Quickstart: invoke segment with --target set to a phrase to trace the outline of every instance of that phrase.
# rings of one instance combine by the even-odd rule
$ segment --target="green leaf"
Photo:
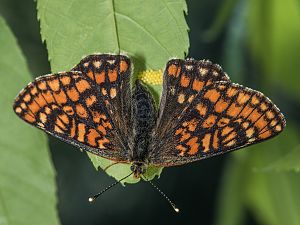
[[[41,25],[42,38],[46,41],[51,67],[53,72],[68,70],[80,60],[83,56],[97,52],[105,53],[109,52],[114,53],[127,52],[134,60],[135,66],[138,70],[153,69],[158,69],[162,68],[170,57],[183,57],[189,46],[186,21],[185,23],[184,10],[186,13],[186,6],[185,1],[181,0],[159,0],[149,1],[135,0],[130,2],[119,0],[105,0],[101,1],[95,0],[88,1],[78,0],[69,1],[65,0],[37,0],[38,15]]]
[[[112,161],[104,158],[98,157],[94,157],[91,153],[87,153],[96,168],[98,167],[103,168],[108,175],[112,176],[117,180],[119,180],[126,176],[130,173],[130,164],[125,164],[112,162]],[[152,180],[155,176],[159,177],[162,171],[162,167],[157,168],[152,166],[149,166],[145,174],[144,175],[148,180]],[[129,183],[136,183],[141,179],[137,179],[132,177],[127,178],[122,184]]]
[[[17,94],[31,79],[25,60],[20,50],[12,33],[9,29],[4,20],[0,16],[0,52],[4,54],[0,54],[0,81],[1,85],[0,94],[1,109],[0,126],[0,224],[19,225],[45,224],[54,225],[59,224],[56,208],[57,203],[55,189],[55,176],[52,164],[49,156],[46,137],[39,131],[20,120],[14,113],[12,109],[13,100]]]
[[[71,2],[66,0],[37,0],[38,15],[41,25],[42,38],[46,41],[52,72],[68,70],[77,63],[79,62],[82,57],[96,52],[105,53],[127,53],[133,61],[135,74],[146,69],[160,69],[164,67],[169,58],[174,57],[184,58],[189,46],[188,36],[187,32],[188,28],[183,13],[187,11],[185,0],[155,0],[151,1],[135,0],[130,2],[121,0],[92,0],[88,1],[80,0],[72,0]],[[124,167],[113,166],[108,170],[111,176],[119,178],[121,174],[129,174],[130,172],[128,165]],[[97,169],[99,165],[102,169],[108,163],[113,163],[95,156],[89,156]],[[155,174],[159,175],[161,169],[157,169],[150,177]],[[126,182],[133,182],[127,178]]]

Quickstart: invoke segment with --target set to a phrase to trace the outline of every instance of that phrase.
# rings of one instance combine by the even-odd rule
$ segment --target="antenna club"
[[[145,177],[144,177],[146,181],[148,181],[154,188],[156,190],[167,200],[176,213],[179,213],[180,212],[179,208],[177,208],[175,204],[167,197],[165,193],[161,191],[158,187]]]
[[[89,202],[93,202],[95,199],[96,198],[90,197],[88,199]]]

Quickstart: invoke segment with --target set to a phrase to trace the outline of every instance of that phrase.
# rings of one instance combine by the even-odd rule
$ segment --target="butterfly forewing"
[[[30,124],[39,128],[54,136],[79,147],[85,150],[101,156],[119,161],[127,161],[128,157],[127,152],[123,150],[126,146],[120,140],[116,131],[115,125],[111,118],[109,111],[105,108],[105,101],[99,93],[96,86],[80,72],[67,72],[43,76],[38,78],[22,90],[15,100],[14,110],[18,116]]]
[[[159,139],[163,137],[166,132],[176,125],[178,118],[184,115],[186,108],[192,103],[196,96],[202,89],[216,81],[229,81],[229,77],[223,71],[219,65],[213,64],[207,60],[203,60],[199,61],[191,59],[185,60],[177,59],[173,59],[168,62],[164,73],[163,90],[160,103],[159,114],[157,125],[157,131],[155,135],[155,138]]]
[[[170,166],[179,165],[202,159],[227,152],[268,139],[278,134],[285,126],[285,119],[276,106],[266,97],[261,93],[251,89],[229,82],[219,81],[211,84],[201,89],[192,102],[184,110],[184,114],[180,114],[174,127],[163,135],[161,142],[158,144],[154,144],[149,156],[151,163],[162,166]]]
[[[131,109],[131,89],[130,85],[131,67],[130,59],[124,55],[118,55],[103,54],[99,55],[90,55],[82,59],[79,64],[72,68],[72,71],[81,71],[84,77],[85,75],[89,81],[94,84],[105,103],[107,109],[115,126],[118,131],[119,137],[123,142],[132,145],[132,132]]]

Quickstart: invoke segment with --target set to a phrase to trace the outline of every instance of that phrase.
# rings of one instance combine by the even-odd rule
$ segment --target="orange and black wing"
[[[131,89],[130,85],[131,67],[130,59],[124,55],[100,54],[93,55],[90,55],[82,59],[75,67],[70,70],[75,71],[79,71],[88,79],[90,83],[93,83],[106,104],[106,107],[117,130],[120,138],[124,142],[132,146],[132,132],[131,109]]]
[[[269,99],[259,92],[228,81],[216,81],[202,88],[195,96],[190,103],[186,95],[190,96],[191,90],[186,90],[184,94],[184,102],[179,101],[182,89],[174,95],[178,98],[177,103],[183,104],[187,102],[182,113],[178,113],[173,120],[174,125],[162,135],[160,142],[156,139],[158,135],[154,135],[149,160],[152,164],[163,166],[172,166],[179,165],[203,159],[241,148],[270,138],[281,132],[285,126],[285,121],[284,117],[279,110]],[[189,84],[189,89],[192,89],[193,84]],[[171,116],[173,111],[169,109]],[[170,74],[166,72],[165,76]],[[166,99],[166,103],[170,100]]]
[[[207,60],[201,60],[199,61],[191,59],[186,60],[176,59],[172,59],[167,64],[164,72],[163,89],[159,109],[159,115],[156,128],[155,139],[162,139],[167,132],[175,126],[179,118],[184,115],[187,108],[198,94],[207,86],[217,81],[230,81],[229,78],[219,65],[213,64]]]
[[[16,114],[22,119],[28,123],[43,130],[48,133],[66,142],[74,145],[82,149],[103,157],[118,161],[128,161],[128,156],[126,143],[119,139],[118,130],[115,125],[106,106],[108,104],[99,93],[98,88],[87,78],[80,72],[64,72],[40,77],[25,87],[16,98],[13,108]]]

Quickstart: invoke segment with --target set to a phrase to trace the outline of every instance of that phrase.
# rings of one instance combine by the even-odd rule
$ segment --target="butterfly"
[[[280,133],[286,125],[285,118],[277,107],[265,96],[259,92],[232,82],[220,66],[207,60],[181,59],[172,59],[168,61],[163,74],[163,88],[158,109],[148,88],[138,79],[131,86],[132,65],[129,57],[125,55],[97,54],[85,57],[73,68],[69,71],[46,75],[37,78],[23,89],[16,98],[13,107],[14,111],[21,119],[53,136],[88,152],[118,162],[131,164],[131,169],[134,177],[139,178],[146,172],[148,166],[167,167],[181,165],[225,153],[266,140]]]

